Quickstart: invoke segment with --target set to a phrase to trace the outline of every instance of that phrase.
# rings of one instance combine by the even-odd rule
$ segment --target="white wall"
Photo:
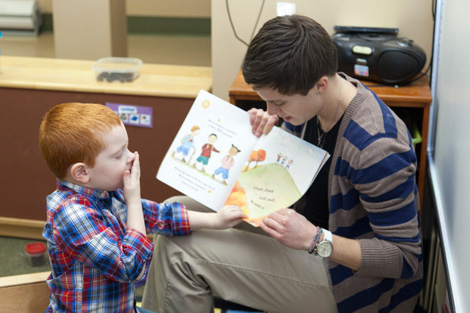
[[[442,238],[446,252],[446,261],[454,295],[456,313],[463,313],[470,312],[470,269],[469,265],[470,257],[470,246],[469,242],[470,234],[470,206],[469,202],[470,180],[470,87],[470,63],[468,59],[468,51],[470,51],[470,20],[467,15],[470,10],[470,2],[466,0],[443,1],[442,24],[438,46],[440,51],[437,61],[437,76],[433,76],[435,87],[432,91],[435,95],[433,104],[436,115],[434,151],[434,162],[430,159],[431,167],[435,167],[436,177],[432,180],[441,200],[440,213],[440,220],[444,238]]]
[[[128,15],[137,16],[148,16],[171,17],[185,17],[206,18],[210,17],[210,10],[211,0],[127,0],[126,2]],[[53,13],[52,4],[52,0],[38,0],[40,6],[43,12],[49,13]]]
[[[431,0],[397,0],[393,1],[375,0],[330,0],[326,1],[314,0],[294,0],[289,2],[296,3],[297,13],[309,16],[315,19],[324,26],[327,31],[332,34],[334,25],[366,26],[373,27],[399,27],[399,36],[411,38],[424,49],[429,60],[432,48],[432,36],[433,24],[431,12]],[[221,98],[228,99],[228,91],[241,65],[247,47],[236,39],[231,29],[225,4],[225,0],[213,0],[212,5],[212,45],[213,93]],[[239,36],[249,43],[262,0],[228,0],[233,22]],[[264,22],[276,16],[276,0],[266,0],[256,32]]]

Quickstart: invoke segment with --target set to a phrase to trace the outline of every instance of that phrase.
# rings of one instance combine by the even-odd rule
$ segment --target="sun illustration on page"
[[[203,102],[202,100],[201,106],[205,109],[207,109],[210,105],[210,101],[208,100],[204,100]]]

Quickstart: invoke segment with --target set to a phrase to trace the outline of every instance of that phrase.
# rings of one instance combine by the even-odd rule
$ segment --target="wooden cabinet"
[[[160,202],[179,193],[156,179],[156,174],[161,161],[200,90],[210,91],[212,84],[212,72],[210,67],[177,66],[144,64],[141,69],[139,78],[129,83],[112,82],[97,82],[92,67],[93,61],[62,60],[57,59],[12,57],[2,56],[2,73],[0,73],[0,107],[2,111],[0,118],[0,138],[3,147],[0,167],[2,175],[2,182],[0,188],[0,235],[8,235],[8,222],[23,224],[24,220],[46,221],[46,196],[55,189],[55,178],[46,165],[39,151],[38,140],[39,127],[45,113],[55,105],[66,102],[90,102],[104,104],[108,102],[149,107],[153,108],[153,128],[126,126],[129,137],[129,148],[133,151],[139,151],[141,158],[141,191],[143,197]],[[38,233],[42,230],[39,222]],[[15,224],[10,229],[16,229]]]
[[[428,135],[428,125],[430,105],[432,100],[431,91],[427,77],[423,76],[418,80],[410,84],[398,87],[378,85],[371,82],[364,82],[364,84],[373,91],[390,107],[403,119],[408,126],[416,142],[415,146],[418,162],[417,180],[420,197],[420,203],[422,207],[423,200],[424,186],[426,171],[426,146]],[[255,107],[265,107],[265,104],[255,91],[245,81],[240,70],[229,91],[230,102],[235,105],[246,110]]]

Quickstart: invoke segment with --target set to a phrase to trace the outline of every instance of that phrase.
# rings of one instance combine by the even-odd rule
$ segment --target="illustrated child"
[[[282,154],[280,153],[278,153],[276,161],[276,163],[279,163],[282,156]]]
[[[287,156],[283,156],[281,161],[281,165],[284,166],[284,164],[285,164],[288,157]]]
[[[208,163],[209,160],[211,156],[211,152],[213,151],[217,153],[221,152],[217,150],[213,145],[217,140],[217,135],[213,133],[209,135],[208,140],[209,142],[205,144],[204,145],[201,150],[202,150],[200,155],[197,159],[193,166],[196,167],[196,163],[202,163],[202,172],[205,172],[205,167]]]
[[[81,103],[65,103],[54,107],[46,114],[41,124],[39,134],[39,146],[46,163],[57,178],[56,190],[47,197],[47,220],[42,234],[47,242],[52,272],[47,281],[50,292],[50,302],[47,312],[145,312],[135,306],[135,283],[144,277],[153,255],[153,244],[146,236],[147,232],[171,236],[189,235],[192,231],[203,228],[225,229],[239,223],[244,215],[237,206],[225,206],[217,213],[207,213],[188,211],[185,206],[177,202],[160,204],[140,198],[140,166],[138,153],[129,151],[127,132],[118,115],[104,105]]]
[[[293,159],[290,159],[287,164],[286,167],[286,169],[289,169],[293,162],[294,162]]]
[[[232,144],[232,146],[229,151],[228,154],[223,157],[221,161],[221,166],[214,171],[213,178],[218,175],[220,174],[222,175],[223,183],[227,185],[226,180],[229,176],[229,170],[233,167],[235,163],[233,157],[234,156],[240,152],[240,150]]]
[[[177,148],[176,152],[178,153],[182,153],[183,156],[182,159],[183,162],[186,162],[185,157],[188,157],[190,149],[195,149],[194,144],[194,137],[198,135],[200,132],[200,127],[196,125],[191,128],[191,133],[185,136],[182,140],[182,144]],[[175,150],[172,154],[173,157],[175,154]],[[189,164],[189,159],[188,162]]]

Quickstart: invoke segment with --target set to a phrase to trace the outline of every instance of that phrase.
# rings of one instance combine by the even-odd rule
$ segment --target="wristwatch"
[[[325,229],[323,229],[324,236],[323,241],[319,242],[316,246],[314,251],[315,255],[316,255],[322,258],[327,258],[332,254],[333,250],[333,237],[331,232]]]

